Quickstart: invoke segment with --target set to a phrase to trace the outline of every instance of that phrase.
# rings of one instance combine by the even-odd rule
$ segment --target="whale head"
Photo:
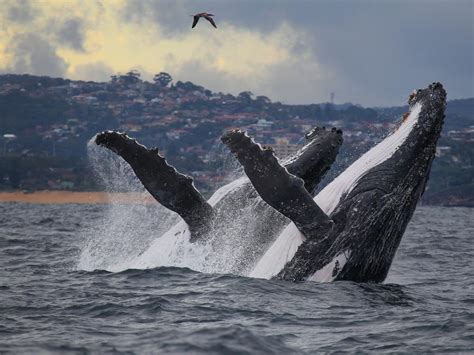
[[[330,250],[324,259],[326,264],[332,262],[343,253],[344,265],[339,265],[333,278],[367,282],[382,282],[385,278],[407,225],[414,212],[417,203],[425,189],[433,159],[435,155],[437,141],[440,136],[444,119],[444,112],[446,104],[446,93],[440,83],[434,83],[425,88],[413,92],[409,99],[409,113],[404,116],[397,130],[365,154],[336,179],[339,184],[339,192],[338,202],[333,209],[329,205],[328,212],[335,223],[334,239]],[[318,198],[324,200],[324,189]],[[344,187],[341,193],[340,184]]]

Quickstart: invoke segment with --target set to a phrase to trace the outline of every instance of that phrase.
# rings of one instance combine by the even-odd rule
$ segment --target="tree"
[[[160,72],[154,76],[153,80],[157,86],[165,87],[170,83],[172,82],[172,78],[171,75],[165,72]]]
[[[256,99],[258,102],[266,104],[270,104],[271,102],[271,101],[268,97],[264,96],[257,96]]]
[[[253,94],[253,93],[249,91],[246,91],[239,93],[238,96],[239,99],[245,102],[250,102],[252,98]]]
[[[135,84],[140,82],[140,76],[141,76],[138,70],[129,70],[131,71],[127,72],[125,76],[121,76],[121,80],[122,79],[128,84]]]
[[[140,72],[137,70],[131,70],[125,74],[123,74],[117,73],[116,75],[112,75],[111,78],[111,83],[114,84],[120,84],[124,85],[135,84],[141,82],[140,76],[141,76]]]

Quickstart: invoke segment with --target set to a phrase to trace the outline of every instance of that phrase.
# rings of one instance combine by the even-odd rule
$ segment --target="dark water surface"
[[[301,284],[253,279],[229,275],[205,274],[178,268],[159,268],[147,270],[130,270],[117,273],[102,271],[89,272],[77,270],[78,260],[85,243],[82,231],[92,228],[100,221],[108,207],[100,205],[36,205],[8,203],[0,205],[0,352],[23,353],[53,352],[70,353],[237,353],[392,352],[413,353],[436,352],[471,353],[474,348],[474,246],[474,209],[421,207],[417,211],[403,239],[386,284],[379,285],[342,282],[327,284],[305,283]]]

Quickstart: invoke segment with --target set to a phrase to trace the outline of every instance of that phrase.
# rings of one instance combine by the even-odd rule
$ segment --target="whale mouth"
[[[413,109],[414,105],[420,104],[424,107],[420,115],[419,128],[426,133],[430,132],[432,128],[439,124],[440,118],[444,118],[444,114],[440,114],[440,112],[444,112],[446,105],[446,92],[444,89],[442,84],[438,82],[434,82],[424,89],[419,89],[413,92],[410,96],[408,102],[410,109]]]
[[[410,95],[408,99],[408,103],[410,106],[417,102],[421,100],[432,99],[436,96],[439,96],[440,100],[444,100],[446,97],[446,93],[444,89],[442,84],[438,82],[434,82],[427,87],[428,88],[414,90]]]

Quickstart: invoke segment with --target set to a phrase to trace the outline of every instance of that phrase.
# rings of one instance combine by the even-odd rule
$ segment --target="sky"
[[[191,81],[212,90],[237,94],[242,91],[251,91],[256,95],[264,95],[275,101],[294,104],[328,102],[331,92],[335,93],[335,103],[353,102],[366,106],[404,105],[411,91],[435,81],[441,81],[447,89],[449,99],[474,97],[474,0],[326,0],[322,1],[246,0],[235,1],[163,0],[0,0],[0,73],[25,73],[84,80],[108,81],[113,74],[139,70],[144,80],[151,80],[154,74],[164,71],[169,73],[175,81]],[[203,19],[191,30],[192,14],[204,11],[215,14],[216,29]]]

